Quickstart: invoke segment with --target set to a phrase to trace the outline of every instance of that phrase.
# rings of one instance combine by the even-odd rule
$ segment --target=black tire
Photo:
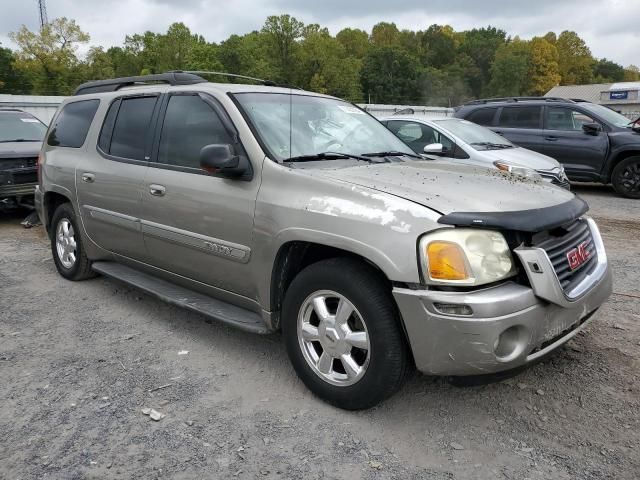
[[[625,159],[616,165],[612,173],[611,182],[616,192],[624,197],[636,199],[640,199],[640,156],[634,156]]]
[[[52,253],[55,265],[60,275],[69,280],[76,281],[84,280],[90,278],[95,277],[96,273],[91,268],[91,262],[87,257],[83,247],[82,238],[80,234],[80,229],[71,203],[65,203],[58,206],[54,212],[51,224],[50,236]],[[72,226],[76,245],[75,250],[75,260],[71,266],[65,266],[58,252],[57,245],[57,234],[59,225],[64,221],[68,221]]]
[[[394,300],[379,273],[371,267],[354,259],[344,258],[335,258],[312,264],[297,275],[287,290],[282,309],[282,327],[284,340],[290,360],[298,375],[308,388],[320,398],[337,407],[349,410],[354,410],[370,408],[395,393],[402,385],[412,364],[409,357],[408,348],[401,326],[399,315]],[[361,378],[355,384],[343,386],[334,385],[317,375],[305,358],[298,337],[298,316],[301,308],[310,295],[321,290],[330,290],[343,296],[355,307],[365,323],[370,345],[368,365]]]

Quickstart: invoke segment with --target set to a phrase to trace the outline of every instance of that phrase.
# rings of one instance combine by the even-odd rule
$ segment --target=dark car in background
[[[456,109],[455,116],[487,127],[518,145],[552,157],[562,163],[570,180],[591,182],[610,183],[619,194],[632,198],[640,198],[640,129],[635,122],[604,106],[581,100],[574,100],[551,97],[513,97],[472,101]]]
[[[0,206],[32,206],[35,187],[37,183],[37,161],[42,141],[47,130],[47,126],[31,114],[15,108],[0,108]]]

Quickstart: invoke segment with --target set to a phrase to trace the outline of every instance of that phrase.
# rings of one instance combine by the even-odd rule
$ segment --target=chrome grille
[[[545,250],[554,268],[555,272],[562,287],[565,292],[569,292],[584,280],[587,275],[593,271],[597,264],[597,253],[589,227],[586,221],[582,220],[578,220],[568,226],[562,228],[550,233],[549,237],[534,245]],[[582,264],[572,270],[570,267],[567,254],[584,242],[586,242],[586,250],[589,254],[589,258]]]

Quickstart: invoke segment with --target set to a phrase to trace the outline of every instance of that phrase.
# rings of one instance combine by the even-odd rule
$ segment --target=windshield
[[[437,124],[477,150],[487,150],[507,148],[514,148],[513,144],[505,138],[495,133],[489,129],[466,120],[450,119],[434,120]]]
[[[604,106],[598,104],[588,103],[580,103],[580,106],[602,118],[606,122],[618,127],[625,127],[630,125],[631,121],[626,117]]]
[[[0,112],[0,142],[25,141],[30,141],[39,142],[43,140],[47,128],[44,124],[34,117],[20,112]]]
[[[293,157],[313,156],[329,152],[350,155],[361,155],[374,152],[396,152],[400,154],[414,155],[411,149],[375,119],[360,109],[346,102],[330,98],[290,94],[270,93],[242,93],[234,95],[247,115],[250,122],[267,148],[274,160],[283,161]]]

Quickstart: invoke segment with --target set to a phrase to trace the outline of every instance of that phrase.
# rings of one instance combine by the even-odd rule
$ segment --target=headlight
[[[561,165],[559,168],[559,177],[561,181],[568,181],[568,178],[566,174],[564,166]]]
[[[534,170],[530,168],[514,165],[501,161],[497,161],[493,163],[499,170],[522,176],[527,178],[536,179],[541,179],[540,175]]]
[[[504,237],[501,233],[489,230],[456,228],[449,228],[426,234],[420,239],[419,246],[424,280],[427,284],[438,285],[458,285],[475,286],[490,283],[513,276],[516,272],[511,253]]]

